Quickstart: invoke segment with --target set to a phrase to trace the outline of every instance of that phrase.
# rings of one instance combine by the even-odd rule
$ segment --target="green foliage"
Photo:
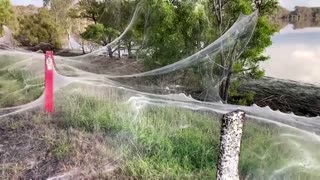
[[[229,56],[224,55],[219,57],[221,66],[225,67],[225,70],[223,70],[223,74],[227,74],[226,79],[221,83],[220,90],[220,94],[222,98],[226,103],[230,96],[231,95],[235,95],[239,97],[235,90],[236,85],[231,88],[233,76],[237,76],[237,81],[247,80],[249,78],[254,79],[258,79],[263,77],[264,73],[259,67],[260,62],[268,59],[268,57],[263,55],[262,54],[266,47],[271,46],[271,37],[276,31],[275,26],[271,24],[268,20],[267,15],[277,9],[277,0],[253,1],[254,7],[251,0],[228,0],[223,2],[221,8],[216,7],[212,6],[212,10],[216,15],[216,21],[219,29],[227,29],[231,26],[225,23],[229,21],[234,22],[241,13],[245,14],[249,14],[256,10],[258,11],[259,15],[258,21],[255,30],[249,43],[244,51],[239,58],[235,59],[231,58],[224,58]],[[250,93],[242,96],[248,99],[252,99],[252,93]],[[213,0],[216,5],[221,0]],[[242,103],[248,103],[247,100],[242,100]],[[223,15],[221,18],[219,15],[220,10]],[[222,31],[220,30],[220,34]]]
[[[241,81],[237,80],[239,81],[234,81],[229,91],[230,96],[229,101],[230,103],[235,104],[241,105],[248,106],[252,105],[254,102],[255,94],[256,93],[252,91],[244,92],[239,92],[239,90],[238,90],[241,84]]]
[[[140,48],[138,54],[143,60],[146,67],[150,69],[158,68],[175,62],[200,50],[223,34],[237,19],[241,13],[246,14],[250,14],[255,10],[259,10],[259,19],[251,40],[247,47],[239,58],[235,59],[231,56],[221,54],[217,56],[217,61],[224,69],[219,70],[221,74],[228,75],[221,84],[220,95],[226,102],[228,98],[228,93],[239,96],[235,92],[231,92],[230,87],[232,76],[237,76],[239,81],[250,78],[257,79],[264,77],[264,73],[259,67],[259,63],[269,58],[261,54],[271,43],[271,36],[276,31],[275,27],[268,22],[267,16],[278,6],[276,0],[258,1],[254,1],[254,7],[251,0],[231,0],[223,1],[221,11],[222,17],[219,17],[219,9],[213,5],[220,0],[206,1],[169,1],[149,0],[142,4],[142,14],[138,15],[136,22],[133,28],[119,44],[120,49],[121,43],[127,48],[130,55],[131,45]],[[81,36],[88,40],[105,45],[112,41],[120,31],[121,33],[126,25],[135,3],[125,0],[117,1],[113,0],[109,1],[103,1],[83,0],[79,2],[78,13],[79,17],[90,19],[94,21],[95,25],[88,26],[87,30]],[[252,94],[245,95],[248,99],[241,103],[249,103],[252,99]],[[231,91],[235,91],[235,85]],[[215,69],[212,71],[219,71]],[[226,58],[230,59],[219,59]]]
[[[185,56],[195,53],[199,49],[203,48],[203,44],[211,40],[207,36],[211,30],[210,27],[210,23],[206,14],[204,6],[202,3],[183,2],[173,1],[175,2],[153,0],[149,2],[148,12],[144,15],[148,17],[148,22],[146,32],[147,41],[144,46],[146,47],[145,60],[146,65],[150,68],[155,68],[170,64]]]
[[[37,14],[28,15],[23,17],[19,19],[19,29],[17,33],[16,34],[16,39],[24,46],[33,46],[37,45],[42,42],[46,43],[50,43],[52,45],[56,48],[61,48],[61,37],[59,33],[58,26],[55,22],[52,16],[50,15],[49,11],[45,9],[41,9]]]
[[[105,0],[101,1],[91,0],[80,0],[77,7],[70,10],[70,15],[74,18],[80,18],[89,20],[95,23],[93,25],[89,25],[86,29],[82,34],[82,38],[87,39],[85,40],[93,41],[102,45],[106,45],[116,38],[120,33],[124,31],[133,12],[135,7],[135,2],[130,0]],[[129,32],[119,43],[117,49],[119,49],[122,47],[126,47],[131,55],[131,49],[133,38],[132,40],[133,33]],[[114,51],[109,49],[109,55],[111,58]]]
[[[104,5],[100,2],[95,0],[80,0],[78,3],[76,8],[74,8],[70,9],[70,13],[71,17],[76,18],[84,18],[90,20],[91,20],[95,23],[97,23],[99,18],[99,16],[103,10],[103,7],[105,7],[100,5]]]
[[[14,19],[14,18],[11,2],[10,0],[0,0],[0,36],[2,33],[2,25],[6,25],[8,26],[13,25],[11,24]]]
[[[54,20],[54,21],[58,26],[60,33],[61,34],[65,34],[69,31],[70,31],[72,24],[73,26],[71,19],[69,15],[69,11],[72,6],[73,2],[73,0],[45,0],[44,3],[45,6],[50,6],[49,13],[50,11],[50,14]]]
[[[237,82],[232,82],[234,83],[229,90],[224,92],[229,93],[229,100],[233,103],[239,103],[243,105],[249,105],[253,103],[254,97],[254,93],[250,92],[242,93],[237,92],[238,88],[242,81],[249,79],[261,79],[264,75],[264,71],[259,68],[259,64],[263,61],[268,60],[268,56],[263,55],[264,49],[272,44],[271,37],[276,31],[276,26],[270,23],[267,16],[274,11],[277,7],[277,1],[273,0],[269,0],[265,1],[255,1],[255,9],[259,11],[259,18],[257,23],[256,28],[252,36],[251,40],[244,51],[239,58],[233,65],[232,74],[237,77]],[[238,14],[243,11],[246,14],[253,12],[251,1],[245,0],[241,0],[238,4],[238,2],[228,4],[227,12],[232,15],[233,14]],[[228,86],[223,88],[229,88]],[[231,76],[227,78],[231,78]]]
[[[96,23],[98,24],[89,25],[84,33],[81,34],[82,38],[86,39],[99,44],[106,45],[114,38],[118,36],[119,34],[119,32],[111,28],[108,28],[103,25],[104,24]]]
[[[269,23],[267,17],[265,16],[261,16],[258,21],[256,29],[251,40],[246,49],[241,56],[236,67],[235,72],[236,75],[241,75],[244,77],[249,76],[249,77],[254,79],[258,79],[262,78],[264,73],[263,72],[259,67],[260,62],[268,60],[268,57],[262,54],[264,52],[265,48],[271,45],[272,44],[271,37],[276,31],[276,28]]]

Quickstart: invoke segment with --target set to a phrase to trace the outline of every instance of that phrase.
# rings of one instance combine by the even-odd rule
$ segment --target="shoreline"
[[[293,113],[297,115],[307,116],[312,117],[316,116],[320,116],[320,85],[306,83],[290,80],[279,79],[271,77],[265,77],[260,80],[253,80],[245,82],[240,86],[239,91],[242,92],[252,91],[256,93],[254,100],[254,103],[261,107],[269,106],[272,110],[279,110],[283,112],[289,113]]]

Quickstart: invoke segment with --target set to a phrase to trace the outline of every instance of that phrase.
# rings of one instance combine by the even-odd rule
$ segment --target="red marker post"
[[[53,95],[54,83],[53,85],[54,79],[54,59],[53,52],[51,51],[46,51],[45,58],[45,90],[44,94],[45,100],[45,112],[50,113],[54,112],[53,111],[54,103]]]

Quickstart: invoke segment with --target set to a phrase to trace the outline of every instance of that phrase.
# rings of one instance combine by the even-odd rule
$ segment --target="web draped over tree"
[[[248,179],[275,179],[292,177],[296,174],[318,174],[320,166],[320,157],[317,151],[320,146],[319,136],[320,132],[320,117],[309,118],[273,111],[267,107],[263,108],[255,106],[248,107],[242,106],[223,104],[220,94],[220,86],[225,80],[230,72],[228,67],[221,65],[220,58],[223,54],[229,62],[225,64],[229,66],[235,63],[245,50],[251,39],[258,21],[258,13],[254,12],[249,15],[240,15],[231,27],[217,39],[209,43],[199,41],[199,46],[191,52],[181,51],[177,59],[165,62],[161,61],[161,67],[157,68],[157,61],[162,57],[160,53],[168,53],[172,51],[180,51],[178,43],[175,49],[167,49],[164,43],[153,49],[149,48],[148,43],[155,43],[152,38],[157,35],[148,33],[156,22],[150,22],[150,18],[145,17],[142,25],[147,27],[143,37],[141,46],[137,47],[132,42],[132,57],[139,61],[145,61],[156,64],[150,66],[150,70],[139,73],[124,73],[130,64],[111,69],[104,69],[94,64],[101,57],[108,59],[110,48],[113,52],[120,44],[128,41],[134,26],[141,25],[141,13],[149,12],[142,2],[136,5],[131,18],[122,32],[110,32],[114,38],[107,39],[104,46],[91,53],[75,57],[69,57],[55,56],[54,80],[55,108],[56,113],[64,117],[68,126],[85,128],[91,131],[105,131],[110,138],[117,144],[120,159],[126,159],[125,155],[127,151],[134,152],[133,159],[138,160],[140,156],[146,155],[149,151],[157,153],[157,145],[149,145],[146,138],[141,136],[139,129],[147,131],[154,141],[158,142],[166,138],[173,138],[184,132],[203,123],[207,123],[207,132],[212,133],[212,138],[219,136],[219,120],[222,114],[238,109],[244,110],[248,115],[249,120],[244,131],[247,135],[243,143],[242,158],[253,159],[260,163],[256,166],[252,166],[250,162],[241,164],[242,170]],[[44,68],[44,54],[9,50],[0,52],[0,77],[8,79],[6,86],[12,86],[11,90],[5,90],[0,85],[0,121],[31,111],[38,113],[42,112],[44,100],[42,93],[44,88],[43,80]],[[270,147],[257,147],[250,142],[254,138],[268,139]],[[279,162],[272,161],[273,152],[279,152]],[[150,54],[158,54],[159,59],[152,61]],[[213,168],[200,163],[199,168],[207,169]],[[89,121],[98,117],[96,124],[92,125]],[[161,133],[166,128],[170,134]],[[205,161],[213,160],[208,157]],[[14,84],[19,81],[19,85]]]

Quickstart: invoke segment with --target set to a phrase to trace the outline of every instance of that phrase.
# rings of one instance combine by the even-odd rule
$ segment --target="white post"
[[[245,112],[239,110],[224,115],[222,121],[221,129],[220,148],[219,160],[218,161],[217,180],[239,180],[238,168],[240,156],[240,148],[243,129],[245,118]]]

